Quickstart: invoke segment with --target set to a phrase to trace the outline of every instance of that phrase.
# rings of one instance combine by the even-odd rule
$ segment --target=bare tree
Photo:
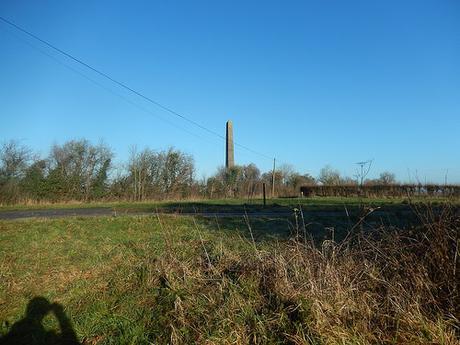
[[[395,174],[390,172],[385,171],[380,174],[379,179],[378,178],[380,184],[386,185],[395,184],[396,182]]]
[[[194,162],[192,157],[178,150],[171,148],[166,151],[156,152],[147,148],[138,153],[134,147],[131,151],[128,167],[129,179],[131,182],[134,200],[143,200],[148,196],[155,198],[166,198],[180,193],[183,196],[189,191],[194,181]]]
[[[177,193],[185,194],[187,188],[191,186],[193,182],[194,172],[194,162],[191,156],[173,148],[171,148],[162,153],[164,158],[164,163],[162,171],[162,177],[163,183],[162,188],[167,196],[174,195]]]
[[[364,181],[364,180],[370,171],[372,164],[373,160],[366,160],[368,161],[363,161],[355,163],[360,166],[360,168],[356,170],[355,176],[357,181],[358,181],[359,186],[362,186]]]
[[[296,173],[292,173],[288,178],[287,182],[287,186],[291,188],[294,192],[298,193],[300,189],[301,186],[313,185],[317,184],[315,178],[308,174],[300,175],[302,174]]]
[[[339,185],[341,181],[341,177],[339,171],[327,165],[321,169],[318,179],[323,185]]]
[[[21,178],[24,174],[32,158],[31,150],[27,147],[21,144],[15,140],[10,140],[2,145],[0,149],[0,178],[4,180],[8,180]]]
[[[53,145],[49,159],[50,169],[48,176],[51,184],[55,186],[54,193],[66,198],[89,199],[96,184],[99,188],[105,182],[113,154],[111,150],[104,144],[93,145],[85,139],[68,141],[61,145]]]
[[[20,181],[24,176],[31,160],[31,152],[29,148],[14,140],[11,140],[3,144],[0,148],[0,201],[4,202],[13,203],[18,201],[20,197],[20,189],[19,185]]]

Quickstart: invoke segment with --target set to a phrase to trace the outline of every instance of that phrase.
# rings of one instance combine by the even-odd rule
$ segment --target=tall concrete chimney
[[[226,159],[225,164],[226,168],[230,168],[234,166],[234,154],[233,133],[233,126],[231,121],[229,119],[226,124]]]

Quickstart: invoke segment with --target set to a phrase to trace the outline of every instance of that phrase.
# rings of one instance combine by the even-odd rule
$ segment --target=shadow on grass
[[[258,212],[271,213],[284,213],[292,211],[292,207],[287,205],[273,204],[269,204],[265,206],[260,202],[250,203],[241,202],[235,203],[231,203],[231,199],[230,202],[217,202],[213,201],[193,202],[185,201],[187,202],[168,202],[158,205],[147,205],[143,207],[124,208],[124,210],[128,209],[129,211],[136,212],[141,212],[148,211],[152,212],[177,213],[245,213],[243,212],[252,213]]]
[[[293,212],[293,208],[283,207],[283,211],[291,211],[282,213],[273,212],[263,216],[252,215],[248,208],[242,209],[243,213],[239,214],[234,210],[238,210],[238,206],[228,205],[212,205],[216,207],[224,206],[235,211],[234,216],[197,217],[200,223],[209,230],[237,231],[244,237],[257,242],[274,239],[282,239],[306,237],[321,245],[324,240],[331,240],[339,242],[348,236],[350,232],[361,231],[370,231],[380,228],[397,228],[402,229],[413,228],[420,225],[420,219],[415,212],[408,208],[396,207],[384,209],[380,208],[373,210],[372,208],[350,209],[332,213],[303,211]]]
[[[198,217],[196,218],[202,226],[209,230],[218,230],[234,232],[239,232],[244,237],[250,239],[252,235],[256,241],[260,241],[274,239],[288,238],[291,234],[292,220],[290,216],[278,217],[256,217],[252,218],[251,218],[250,214],[246,220],[244,216],[232,217],[218,217],[214,218],[210,217]]]
[[[64,311],[63,306],[57,303],[50,303],[45,297],[35,297],[27,304],[26,314],[24,318],[14,323],[7,334],[0,338],[0,345],[43,345],[47,344],[52,345],[76,345],[80,344],[69,320]],[[53,330],[47,330],[43,324],[44,318],[51,312],[57,320],[59,325],[60,331],[59,333]]]
[[[300,206],[307,212],[342,212],[346,206],[350,212],[359,212],[364,206],[380,207],[387,211],[396,212],[409,210],[411,206],[406,202],[394,203],[376,200],[352,200],[342,199],[344,200],[312,199],[305,198],[303,199],[283,199],[267,200],[265,207],[262,200],[245,200],[237,199],[217,200],[164,202],[159,204],[129,205],[125,205],[119,208],[115,207],[118,211],[141,212],[185,213],[268,213],[272,214],[283,213],[289,213]]]
[[[224,217],[215,219],[208,217],[197,217],[197,219],[202,226],[211,231],[216,229],[224,231],[237,232],[244,238],[250,241],[261,242],[276,240],[285,240],[302,237],[306,235],[308,239],[312,239],[315,243],[320,244],[325,240],[331,240],[340,241],[346,237],[352,225],[357,221],[357,216],[350,220],[345,217],[328,217],[324,218],[318,217],[305,219],[305,227],[299,217],[296,222],[295,216],[281,217],[255,217],[253,218],[249,215],[247,220],[243,217]],[[366,224],[367,228],[371,229],[372,225]]]

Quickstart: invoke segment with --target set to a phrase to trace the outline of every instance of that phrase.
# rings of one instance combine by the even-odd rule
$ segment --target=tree
[[[328,165],[321,169],[320,174],[318,178],[319,182],[320,182],[324,185],[339,185],[341,181],[341,179],[339,171],[334,169]]]
[[[215,175],[208,178],[206,185],[207,187],[207,193],[210,197],[215,196],[233,197],[238,196],[252,197],[254,195],[257,185],[260,180],[260,170],[252,163],[245,166],[240,166],[236,165],[229,168],[223,167],[219,167]]]
[[[29,148],[20,144],[18,141],[11,140],[3,144],[0,149],[0,201],[11,203],[17,202],[21,196],[20,185],[20,181],[24,176],[31,159],[31,152]]]
[[[301,186],[314,185],[316,184],[316,180],[310,175],[308,173],[303,175],[302,175],[298,173],[294,173],[289,176],[289,177],[287,181],[287,186],[291,187],[295,192],[299,191]]]
[[[216,175],[217,180],[221,182],[221,192],[227,197],[232,196],[237,196],[240,189],[243,178],[243,167],[235,165],[229,168],[220,167]]]
[[[340,178],[340,183],[341,185],[356,186],[358,184],[357,180],[351,177],[347,176]]]
[[[128,179],[132,187],[134,200],[144,200],[147,196],[154,197],[170,197],[179,194],[183,196],[190,192],[191,187],[194,182],[194,173],[195,171],[193,158],[191,156],[173,148],[170,148],[166,151],[156,152],[147,148],[139,152],[133,147],[128,165]]]
[[[38,200],[46,198],[47,194],[46,185],[46,175],[47,161],[42,159],[38,159],[27,168],[25,175],[21,181],[21,188],[27,196],[29,198],[33,199]]]
[[[167,196],[174,195],[177,193],[181,193],[183,197],[187,193],[187,189],[193,184],[194,170],[194,162],[191,156],[173,148],[169,148],[166,152],[163,153],[164,157],[164,164],[162,173],[163,189]]]
[[[260,182],[260,171],[256,165],[252,163],[242,166],[242,175],[240,179],[240,186],[237,187],[239,191],[241,196],[245,196],[249,199],[254,197],[257,192],[258,188],[261,189]],[[245,195],[241,195],[242,193]]]
[[[111,159],[107,158],[103,163],[101,167],[97,172],[91,186],[91,198],[96,199],[101,198],[105,196],[109,188],[108,183],[108,172],[110,168],[111,164]]]
[[[93,145],[88,141],[84,139],[80,140],[72,140],[67,142],[62,145],[53,145],[49,159],[49,171],[47,179],[48,186],[51,193],[54,198],[60,198],[69,199],[71,198],[89,200],[93,194],[93,188],[100,188],[105,184],[113,155],[112,151],[102,143],[98,145]]]
[[[363,186],[364,181],[366,177],[369,173],[372,166],[373,160],[369,160],[365,161],[357,162],[356,164],[360,166],[360,169],[357,169],[355,175],[354,175],[359,185],[359,186]]]
[[[247,165],[242,167],[242,172],[243,176],[242,177],[244,181],[250,182],[254,182],[259,180],[260,178],[260,171],[257,166],[253,163],[251,163]]]
[[[294,169],[292,165],[288,164],[281,164],[278,169],[280,176],[279,182],[284,185],[287,185],[289,180],[291,180],[293,176],[297,174]]]
[[[138,153],[136,147],[132,147],[128,164],[128,168],[129,180],[132,187],[133,197],[134,200],[143,200],[146,196],[148,189],[154,185],[154,179],[159,179],[161,162],[160,161],[157,153],[147,148]]]
[[[381,184],[386,185],[395,184],[396,182],[395,174],[387,171],[380,173],[379,179],[378,179]]]
[[[4,143],[0,149],[0,180],[5,181],[14,179],[18,180],[23,176],[26,170],[31,159],[31,152],[29,148],[20,144],[19,142],[14,140],[10,140],[9,142]]]

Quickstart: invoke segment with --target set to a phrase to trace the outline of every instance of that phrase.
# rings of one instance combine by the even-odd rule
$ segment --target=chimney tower
[[[234,165],[234,154],[233,133],[233,127],[232,123],[229,119],[226,124],[226,158],[225,165],[227,169],[233,167]]]

